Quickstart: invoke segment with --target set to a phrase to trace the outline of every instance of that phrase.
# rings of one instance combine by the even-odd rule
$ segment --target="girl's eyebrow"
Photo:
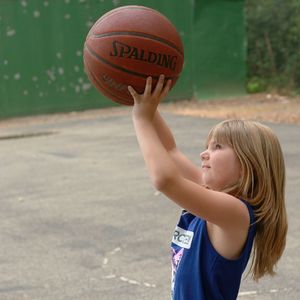
[[[218,142],[214,140],[210,140],[207,144],[208,145],[214,145],[218,143]]]

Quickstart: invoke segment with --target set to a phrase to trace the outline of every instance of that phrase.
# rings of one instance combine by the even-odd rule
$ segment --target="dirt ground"
[[[165,103],[160,104],[160,111],[180,115],[208,118],[215,118],[220,119],[235,118],[250,119],[275,123],[300,124],[300,97],[291,97],[274,94],[253,94],[235,98],[225,99],[216,99],[199,101],[195,100],[187,100]],[[75,112],[44,115],[17,118],[13,118],[5,120],[0,120],[0,129],[4,128],[17,126],[26,123],[27,125],[31,124],[46,123],[74,119],[93,119],[100,115],[122,115],[130,113],[131,107],[121,106],[79,112]]]
[[[167,103],[162,105],[163,110],[177,114],[189,116],[198,116],[208,118],[221,118],[219,119],[236,118],[249,119],[277,123],[300,124],[300,97],[290,97],[271,94],[254,94],[236,98],[220,100],[198,101],[193,100],[187,101],[182,101],[174,103]]]

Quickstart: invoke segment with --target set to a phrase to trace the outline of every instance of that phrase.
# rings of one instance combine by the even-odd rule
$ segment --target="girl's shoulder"
[[[250,226],[254,226],[255,228],[255,216],[254,209],[249,202],[241,198],[238,199],[245,204],[248,210],[250,219]]]

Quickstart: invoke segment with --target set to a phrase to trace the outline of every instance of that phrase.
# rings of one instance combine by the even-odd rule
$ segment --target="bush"
[[[265,91],[267,87],[267,85],[266,81],[258,77],[252,77],[248,80],[247,85],[247,92],[250,93],[257,93]]]
[[[246,16],[247,38],[247,54],[248,80],[248,85],[257,82],[257,78],[266,83],[263,88],[270,88],[280,90],[300,90],[300,1],[298,0],[246,0]]]

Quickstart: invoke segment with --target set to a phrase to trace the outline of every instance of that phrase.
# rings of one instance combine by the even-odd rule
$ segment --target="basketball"
[[[184,51],[182,42],[180,36],[175,27],[164,15],[153,9],[142,6],[131,5],[129,6],[123,6],[112,10],[103,15],[91,28],[86,38],[84,46],[83,57],[85,72],[94,86],[106,97],[120,104],[127,105],[133,105],[133,101],[132,97],[128,91],[129,84],[140,94],[144,91],[145,84],[147,76],[152,76],[154,87],[160,74],[165,74],[165,80],[172,79],[172,87],[174,86],[181,72],[184,59]]]

